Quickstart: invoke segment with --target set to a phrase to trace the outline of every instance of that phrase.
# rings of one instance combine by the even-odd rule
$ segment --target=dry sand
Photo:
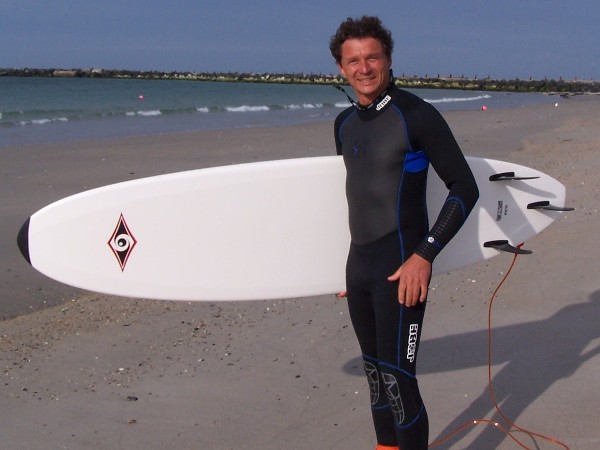
[[[25,264],[13,240],[26,216],[48,203],[75,192],[118,181],[193,168],[257,160],[332,154],[331,122],[282,128],[232,130],[17,148],[0,149],[1,192],[0,245],[0,363],[3,369],[0,396],[1,449],[370,449],[374,447],[367,388],[344,301],[331,296],[245,303],[183,303],[125,299],[84,292],[47,280]],[[493,304],[493,387],[506,416],[522,427],[559,439],[572,449],[600,449],[597,408],[600,403],[600,282],[597,263],[600,196],[600,97],[580,97],[560,101],[559,107],[546,106],[445,114],[466,154],[498,158],[535,167],[561,180],[568,188],[568,204],[577,208],[526,244],[535,254],[518,258],[514,270]],[[492,260],[433,279],[419,360],[420,383],[430,416],[431,442],[444,436],[461,425],[480,418],[497,419],[487,388],[487,315],[490,296],[511,262],[510,255],[500,255]],[[435,448],[480,450],[520,448],[494,426],[476,425]],[[529,447],[546,449],[562,447],[518,432],[514,434]]]

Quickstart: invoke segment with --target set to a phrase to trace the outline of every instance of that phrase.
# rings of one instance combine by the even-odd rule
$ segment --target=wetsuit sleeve
[[[415,253],[432,262],[444,247],[460,229],[477,201],[479,193],[474,177],[466,160],[448,125],[439,112],[429,104],[424,104],[416,109],[415,117],[410,117],[408,123],[410,136],[414,147],[425,152],[432,166],[449,190],[448,195],[438,217],[425,238],[415,249]]]

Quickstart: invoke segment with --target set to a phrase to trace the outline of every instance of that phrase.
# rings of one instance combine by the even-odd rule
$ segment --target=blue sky
[[[329,38],[343,19],[365,14],[378,15],[392,31],[396,45],[393,58],[395,75],[458,75],[500,78],[532,78],[600,79],[600,36],[597,31],[597,21],[600,16],[600,0],[479,0],[361,1],[311,0],[307,1],[265,0],[170,0],[0,0],[0,67],[17,68],[107,68],[141,70],[185,71],[338,73],[328,50]]]

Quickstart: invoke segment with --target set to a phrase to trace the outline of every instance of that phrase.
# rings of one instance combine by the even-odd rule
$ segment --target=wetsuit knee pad
[[[383,390],[381,377],[377,363],[364,359],[364,368],[368,383],[370,394],[372,408],[378,408],[387,405],[387,399],[384,391]]]
[[[380,378],[382,385],[382,390],[390,407],[395,422],[395,426],[399,428],[407,428],[414,424],[424,410],[423,402],[419,392],[418,383],[416,378],[402,371],[385,366],[380,367]]]

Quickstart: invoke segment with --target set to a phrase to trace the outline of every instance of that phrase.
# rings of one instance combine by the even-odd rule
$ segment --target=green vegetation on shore
[[[283,84],[346,84],[341,75],[289,74],[222,73],[140,71],[101,69],[0,69],[0,76],[27,77],[69,77],[92,78],[150,79],[204,81],[278,83]],[[534,92],[564,94],[595,94],[600,93],[600,82],[591,80],[566,80],[562,79],[524,80],[519,79],[499,80],[488,78],[476,78],[448,76],[424,77],[415,76],[409,77],[403,75],[395,78],[395,84],[400,87],[411,88],[448,89],[515,92]]]

